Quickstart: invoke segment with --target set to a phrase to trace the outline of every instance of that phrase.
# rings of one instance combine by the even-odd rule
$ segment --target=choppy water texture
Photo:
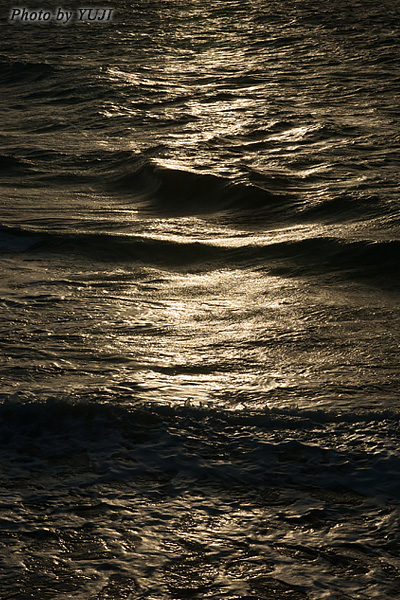
[[[168,1],[118,2],[112,24],[7,23],[8,11],[3,9],[0,72],[2,117],[0,247],[1,362],[0,449],[1,460],[0,547],[0,595],[3,600],[180,600],[187,599],[388,600],[400,597],[399,310],[399,2],[289,0],[285,2]]]

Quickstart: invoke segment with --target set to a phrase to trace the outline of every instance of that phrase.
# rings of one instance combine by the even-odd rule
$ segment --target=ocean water
[[[400,80],[400,6],[396,0],[289,0],[285,2],[201,0],[118,1],[110,22],[77,21],[79,2],[66,2],[73,15],[70,24],[9,22],[11,4],[1,9],[0,82],[2,116],[0,162],[1,345],[0,434],[0,596],[2,600],[173,600],[213,598],[231,600],[386,600],[400,598],[399,254]],[[41,7],[56,12],[61,5],[51,0]]]

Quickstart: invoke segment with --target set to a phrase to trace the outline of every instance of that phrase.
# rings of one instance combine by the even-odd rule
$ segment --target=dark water
[[[0,595],[3,600],[53,599],[112,600],[143,599],[391,599],[400,597],[399,309],[399,60],[400,7],[396,1],[336,1],[241,2],[167,1],[119,2],[111,23],[8,23],[9,7],[2,9],[0,75],[2,119],[0,161],[1,187],[0,242],[1,263],[0,548]],[[51,1],[42,7],[54,11],[60,5]],[[80,3],[68,3],[75,16]]]

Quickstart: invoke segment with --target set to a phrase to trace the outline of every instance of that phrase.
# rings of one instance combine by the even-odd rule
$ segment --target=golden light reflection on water
[[[164,272],[154,268],[143,283],[127,285],[124,295],[114,295],[102,304],[102,327],[108,336],[95,339],[98,352],[114,356],[120,366],[113,376],[116,385],[135,385],[140,398],[161,403],[220,403],[227,408],[266,406],[289,406],[295,397],[296,404],[317,406],[340,402],[340,390],[357,381],[372,382],[375,375],[364,355],[374,338],[361,340],[357,322],[351,315],[353,302],[358,312],[359,295],[350,293],[346,288],[314,287],[311,282],[270,275],[265,270],[239,269],[205,271],[190,273]],[[374,332],[378,327],[374,319]]]
[[[149,292],[142,299],[142,306],[136,306],[135,311],[128,302],[120,302],[118,321],[124,323],[110,339],[111,345],[126,357],[130,357],[137,365],[136,378],[140,380],[143,392],[148,386],[154,396],[154,386],[165,401],[208,401],[222,390],[232,387],[259,386],[260,375],[266,360],[264,348],[250,348],[259,338],[261,332],[276,329],[276,316],[282,308],[282,287],[276,279],[254,274],[243,275],[242,271],[217,271],[208,273],[171,276],[166,289],[162,286]],[[280,298],[275,297],[278,287]],[[267,285],[269,292],[265,294]]]

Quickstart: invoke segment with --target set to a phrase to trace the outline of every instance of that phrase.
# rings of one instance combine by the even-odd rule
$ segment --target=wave
[[[15,173],[18,174],[25,169],[25,165],[23,161],[13,156],[0,154],[0,172],[4,175],[11,175]]]
[[[228,482],[253,486],[275,485],[280,486],[313,485],[334,489],[341,486],[367,496],[373,493],[400,499],[400,493],[396,475],[400,467],[399,458],[392,454],[390,433],[398,432],[398,414],[388,411],[344,414],[313,411],[264,409],[257,411],[232,411],[210,406],[175,406],[150,404],[130,405],[112,405],[102,403],[100,398],[76,399],[48,399],[42,402],[31,399],[26,401],[7,399],[0,406],[0,439],[3,454],[18,453],[20,466],[12,467],[13,471],[25,469],[33,461],[45,460],[60,467],[60,460],[69,463],[71,456],[89,452],[96,468],[87,474],[92,484],[137,479],[146,474],[170,479],[172,486],[175,479]],[[355,430],[361,445],[356,448],[353,443]]]
[[[338,222],[350,220],[363,220],[394,216],[394,207],[377,195],[358,188],[326,198],[320,203],[304,199],[304,192],[312,192],[313,186],[320,181],[322,175],[310,174],[305,178],[293,172],[261,171],[246,167],[240,181],[224,176],[163,166],[142,155],[134,155],[129,152],[121,152],[116,155],[99,157],[100,167],[96,167],[97,172],[105,181],[108,188],[133,202],[139,202],[140,208],[167,216],[182,216],[195,215],[199,216],[218,215],[252,228],[261,228],[273,224],[310,221]],[[162,154],[163,148],[157,150]]]
[[[30,248],[34,247],[40,240],[40,236],[28,232],[17,228],[12,228],[0,226],[0,253],[8,252],[12,253],[19,252],[23,252]]]
[[[367,240],[355,241],[346,241],[333,238],[313,238],[297,242],[287,242],[275,245],[274,252],[276,258],[286,258],[296,263],[296,267],[288,266],[281,266],[273,271],[277,274],[287,274],[292,275],[304,273],[340,272],[352,276],[366,277],[377,276],[397,276],[400,272],[400,262],[398,258],[400,250],[400,242],[396,240],[377,242]]]
[[[4,60],[0,60],[0,85],[23,85],[41,80],[53,74],[55,70],[53,66],[47,63],[43,62],[17,61],[2,59]]]
[[[109,179],[109,184],[111,188],[131,197],[146,200],[149,208],[168,215],[200,215],[226,212],[232,215],[242,213],[251,214],[258,217],[263,213],[270,218],[276,213],[282,213],[294,200],[294,195],[285,190],[277,191],[271,191],[258,185],[235,182],[231,179],[209,173],[204,174],[181,169],[169,168],[138,159],[136,161],[130,157],[120,157]]]
[[[366,278],[372,282],[375,276],[380,283],[386,276],[392,283],[400,273],[400,242],[395,240],[374,242],[368,240],[354,241],[325,237],[316,237],[298,241],[289,241],[257,245],[252,243],[231,247],[210,243],[194,241],[180,241],[147,236],[98,233],[40,233],[2,226],[0,230],[0,251],[5,252],[25,251],[50,254],[62,254],[90,260],[113,262],[136,262],[161,268],[185,270],[206,270],[229,267],[265,269],[271,274],[286,276],[321,275]]]
[[[169,167],[157,163],[157,157],[167,150],[162,144],[140,154],[129,151],[112,152],[100,150],[76,153],[65,153],[22,147],[0,156],[0,171],[9,176],[25,175],[23,182],[15,180],[18,185],[52,186],[94,186],[116,196],[124,203],[132,203],[141,213],[167,217],[196,216],[207,218],[216,216],[247,229],[261,229],[270,226],[303,222],[334,222],[385,219],[389,224],[398,217],[395,205],[382,199],[378,194],[359,187],[331,195],[316,203],[312,193],[313,186],[324,180],[320,174],[310,174],[305,178],[296,173],[271,170],[259,171],[252,168],[243,168],[241,179],[211,173]],[[37,132],[49,132],[70,126],[65,122],[47,123],[41,121],[31,129]]]

